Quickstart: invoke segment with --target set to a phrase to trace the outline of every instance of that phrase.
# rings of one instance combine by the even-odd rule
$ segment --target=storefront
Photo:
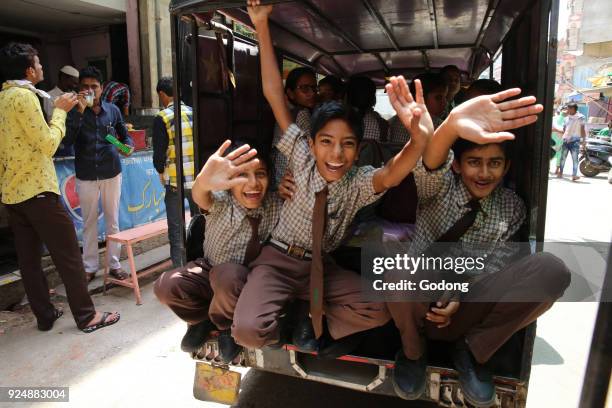
[[[142,38],[149,39],[155,31],[156,19],[151,17],[157,12],[161,17],[167,14],[169,0],[155,0],[151,2],[141,2],[135,0],[33,0],[25,2],[20,0],[1,0],[0,5],[0,46],[13,41],[29,43],[37,49],[45,72],[45,80],[36,86],[47,91],[55,86],[60,68],[64,65],[71,65],[79,69],[92,64],[102,71],[105,80],[112,80],[128,84],[132,93],[132,112],[149,111],[153,113],[157,111],[157,99],[152,97],[151,84],[157,81],[157,55],[150,52],[155,48],[155,39],[140,46]],[[163,190],[151,162],[152,152],[143,151],[123,160],[123,185],[121,206],[120,227],[124,229],[164,217]],[[56,166],[64,203],[75,224],[80,238],[81,232],[81,219],[77,196],[74,190],[74,171],[73,158],[56,159]],[[3,273],[17,270],[13,239],[8,223],[6,211],[0,203],[0,279]],[[138,129],[144,129],[150,126],[152,118],[139,116],[127,118]],[[148,90],[147,104],[143,105],[143,88]]]

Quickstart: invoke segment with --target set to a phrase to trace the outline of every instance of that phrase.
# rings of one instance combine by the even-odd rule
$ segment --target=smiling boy
[[[206,232],[204,242],[204,257],[191,262],[185,267],[164,273],[155,284],[155,293],[159,300],[168,306],[189,325],[181,344],[182,349],[187,352],[195,351],[203,344],[214,324],[221,331],[219,336],[220,358],[228,364],[241,351],[232,338],[229,330],[233,319],[234,308],[249,271],[246,266],[259,254],[262,241],[266,240],[278,217],[281,201],[276,194],[268,194],[271,167],[265,157],[247,145],[234,146],[233,150],[225,155],[231,143],[227,141],[208,160],[196,178],[192,191],[193,199],[204,212],[206,220]]]
[[[339,246],[357,211],[380,198],[385,190],[401,181],[412,169],[425,146],[425,140],[434,131],[423,101],[422,90],[419,82],[416,103],[409,93],[405,81],[394,78],[390,87],[390,99],[395,101],[398,114],[411,128],[413,139],[386,168],[378,169],[368,166],[360,168],[354,166],[363,131],[361,118],[356,112],[337,102],[324,103],[312,112],[310,138],[292,120],[284,95],[282,83],[267,22],[272,6],[256,6],[248,9],[259,39],[264,92],[283,135],[275,147],[289,158],[289,163],[297,188],[292,200],[283,205],[279,222],[259,257],[250,265],[252,269],[236,307],[232,333],[237,342],[245,346],[257,348],[279,342],[280,338],[278,319],[288,301],[292,299],[310,300],[314,329],[308,322],[299,338],[303,346],[313,347],[312,337],[321,337],[323,307],[331,338],[337,339],[384,324],[390,319],[383,303],[370,303],[362,301],[360,276],[356,273],[341,268],[325,255]]]
[[[429,302],[388,302],[387,306],[401,336],[402,348],[396,356],[393,384],[397,394],[404,399],[419,399],[426,390],[426,359],[425,338],[455,342],[452,352],[463,393],[468,401],[475,406],[488,407],[494,403],[495,391],[492,375],[485,364],[490,358],[514,333],[532,322],[549,308],[563,293],[569,282],[569,271],[559,259],[547,253],[538,253],[496,270],[487,269],[488,274],[482,274],[473,280],[468,293],[452,297],[453,301],[441,299],[432,308]],[[519,93],[517,88],[495,94],[477,97],[455,108],[433,136],[414,172],[419,199],[416,227],[412,249],[416,254],[426,250],[432,243],[451,242],[493,244],[508,241],[516,234],[526,217],[525,205],[516,193],[502,186],[502,182],[511,165],[508,153],[508,142],[515,137],[507,132],[500,133],[496,143],[475,143],[471,132],[463,133],[461,139],[452,129],[456,123],[464,121],[467,110],[482,111],[488,104]],[[508,122],[508,128],[523,126],[536,120],[534,115],[542,110],[541,105],[535,105],[522,112],[528,115],[520,119],[510,110],[518,103],[536,100],[532,96],[516,100],[500,103],[499,122]],[[528,293],[529,302],[519,302]],[[492,259],[487,259],[487,264],[492,265]],[[499,300],[483,302],[492,298]]]

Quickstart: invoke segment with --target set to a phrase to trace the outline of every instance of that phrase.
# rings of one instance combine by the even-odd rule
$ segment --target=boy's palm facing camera
[[[196,183],[203,185],[207,191],[219,191],[231,189],[231,188],[248,182],[248,178],[240,175],[249,170],[255,169],[259,164],[259,159],[253,159],[257,153],[256,149],[251,149],[249,145],[244,145],[224,156],[225,151],[230,147],[232,141],[226,140],[213,155],[211,155],[196,178]]]
[[[419,141],[425,141],[432,135],[434,130],[432,121],[425,104],[422,85],[420,80],[415,80],[415,88],[416,94],[414,99],[403,76],[390,77],[390,83],[385,86],[390,102],[396,112],[398,117],[402,122],[406,128],[410,130],[412,140]]]
[[[537,119],[537,114],[544,110],[541,104],[535,104],[536,98],[532,96],[525,97],[515,100],[504,102],[505,99],[521,94],[520,88],[513,88],[491,95],[483,95],[467,101],[453,109],[447,120],[460,137],[478,144],[496,143],[514,139],[514,135],[506,131],[534,123]]]

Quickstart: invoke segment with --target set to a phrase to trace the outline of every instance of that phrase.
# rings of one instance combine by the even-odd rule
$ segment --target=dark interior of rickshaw
[[[415,74],[453,64],[461,68],[464,85],[468,83],[490,66],[498,52],[503,54],[502,83],[504,87],[519,86],[545,103],[550,98],[548,61],[550,57],[546,34],[549,27],[549,13],[555,10],[554,0],[424,0],[386,1],[382,0],[338,1],[308,0],[277,3],[271,18],[271,29],[279,60],[286,58],[311,67],[321,74],[333,74],[343,78],[358,74],[369,76],[382,86],[387,76],[400,74],[412,79]],[[257,41],[233,30],[235,22],[252,27],[243,1],[216,2],[188,0],[175,0],[170,7],[176,19],[175,32],[176,67],[181,79],[181,98],[193,105],[198,121],[195,131],[197,160],[200,166],[225,138],[271,142],[274,119],[262,93]],[[513,165],[506,182],[525,199],[531,215],[522,232],[523,240],[543,238],[546,179],[547,170],[540,157],[545,146],[541,136],[543,126],[549,126],[544,118],[538,124],[516,131],[517,138],[512,155]],[[528,381],[535,330],[535,324],[518,332],[495,354],[490,363],[497,375]],[[397,330],[390,324],[372,331],[355,355],[392,360],[400,345]],[[430,366],[452,367],[448,343],[431,342],[428,349]],[[354,248],[342,248],[335,254],[338,262],[358,271],[360,259]],[[417,196],[410,188],[403,195],[401,205],[393,207],[410,209],[399,218],[414,220]],[[381,216],[396,221],[397,215],[383,210]]]

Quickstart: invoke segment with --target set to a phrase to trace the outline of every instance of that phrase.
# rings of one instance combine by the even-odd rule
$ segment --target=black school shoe
[[[321,338],[319,344],[319,348],[318,357],[321,359],[335,359],[342,356],[350,354],[356,350],[361,344],[366,335],[366,332],[358,332],[348,336],[338,339],[333,339],[326,331]]]
[[[190,353],[198,350],[206,341],[211,331],[217,328],[208,320],[204,320],[204,321],[194,325],[189,325],[185,334],[182,339],[181,343],[181,347],[182,351]]]
[[[495,404],[495,388],[492,375],[489,369],[485,365],[477,363],[464,338],[456,341],[453,353],[453,358],[454,364],[459,376],[459,381],[461,388],[466,400],[473,405],[480,408],[490,407]]]
[[[221,331],[218,337],[219,356],[224,363],[227,364],[231,363],[239,354],[242,350],[242,346],[239,346],[235,341],[231,334],[231,329]]]
[[[426,358],[424,353],[418,360],[411,360],[407,358],[401,349],[396,353],[395,366],[392,378],[392,382],[394,390],[399,397],[406,400],[418,400],[425,393],[426,385]]]
[[[49,323],[44,324],[40,322],[37,323],[38,330],[43,331],[48,331],[52,329],[56,320],[60,318],[63,314],[63,310],[61,309],[55,308],[54,311],[54,316],[51,322]]]
[[[319,343],[315,336],[314,329],[310,318],[308,316],[304,317],[299,320],[294,328],[292,335],[292,343],[299,351],[304,352],[313,352],[317,351]]]
[[[289,321],[290,316],[286,313],[284,313],[278,317],[278,328],[279,338],[278,342],[270,344],[264,347],[274,350],[278,350],[283,348],[286,344],[290,343],[291,337],[292,332],[290,328]]]

